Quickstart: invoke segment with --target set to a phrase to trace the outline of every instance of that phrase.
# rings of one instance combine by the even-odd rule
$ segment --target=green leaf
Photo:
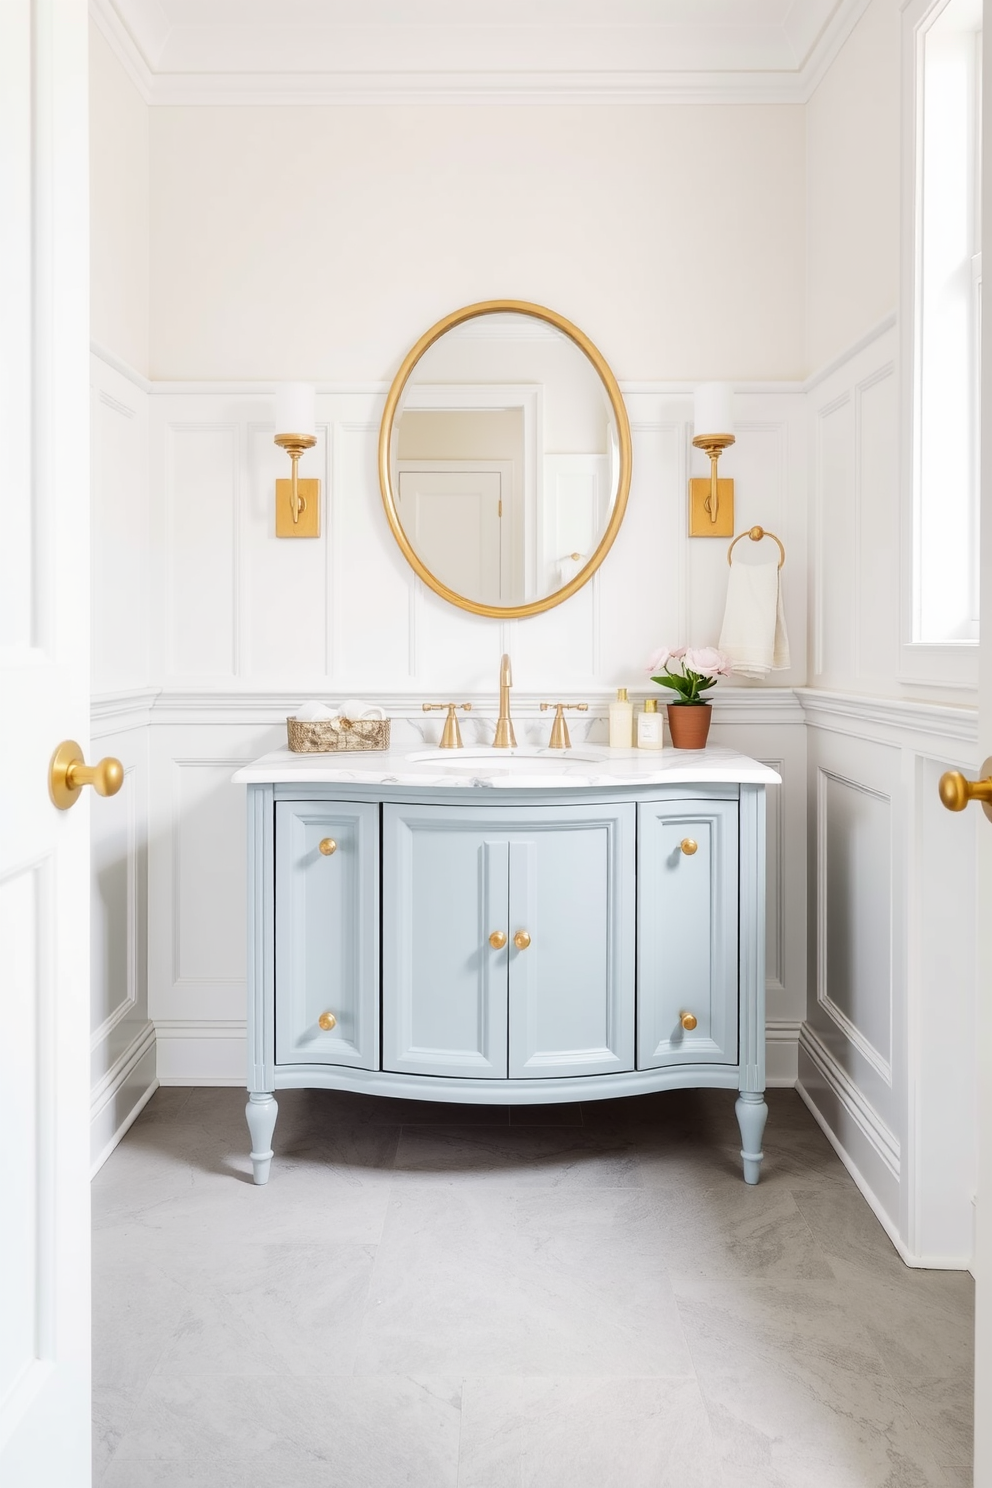
[[[651,680],[659,685],[669,687],[677,691],[682,692],[684,685],[684,678],[668,675],[651,678]]]

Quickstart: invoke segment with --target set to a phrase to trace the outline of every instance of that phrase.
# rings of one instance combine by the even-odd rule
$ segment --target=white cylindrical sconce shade
[[[315,435],[315,389],[312,384],[289,382],[276,385],[275,416],[275,434],[295,434],[309,436]]]
[[[694,394],[694,436],[734,433],[734,398],[733,387],[730,383],[710,382],[697,385]]]

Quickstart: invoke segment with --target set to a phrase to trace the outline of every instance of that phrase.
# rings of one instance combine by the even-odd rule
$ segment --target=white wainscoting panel
[[[118,795],[91,803],[91,1155],[94,1169],[101,1165],[156,1087],[154,1030],[149,1019],[147,988],[148,728],[148,696],[138,693],[129,706],[123,698],[115,698],[111,706],[96,705],[91,722],[93,756],[114,755],[125,765],[124,783]]]
[[[973,1253],[975,934],[974,848],[975,818],[952,818],[938,802],[937,781],[946,767],[974,771],[977,730],[975,710],[803,690],[799,695],[807,714],[810,787],[810,999],[799,1050],[799,1089],[846,1162],[907,1263],[917,1265],[966,1267]]]

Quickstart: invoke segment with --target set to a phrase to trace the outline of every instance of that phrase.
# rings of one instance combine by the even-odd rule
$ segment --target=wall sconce
[[[690,483],[690,508],[689,535],[704,537],[732,536],[734,532],[734,480],[718,478],[718,462],[721,452],[735,442],[733,410],[733,387],[726,383],[703,383],[694,390],[694,430],[693,445],[708,453],[711,467],[709,478],[691,478]]]
[[[302,453],[316,444],[315,425],[315,390],[313,386],[301,383],[286,383],[277,385],[275,419],[277,432],[273,441],[288,452],[292,461],[292,478],[276,480],[276,537],[320,537],[320,480],[313,478],[298,478],[298,463]]]

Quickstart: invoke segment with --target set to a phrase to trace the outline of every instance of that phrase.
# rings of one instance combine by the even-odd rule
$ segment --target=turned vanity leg
[[[745,1183],[757,1185],[763,1156],[762,1137],[768,1113],[768,1109],[763,1097],[763,1093],[741,1092],[735,1106],[742,1140],[742,1156]]]
[[[251,1093],[246,1108],[246,1117],[251,1139],[252,1149],[250,1155],[252,1162],[255,1185],[264,1185],[268,1179],[273,1152],[271,1144],[278,1111],[277,1102],[271,1093]]]

